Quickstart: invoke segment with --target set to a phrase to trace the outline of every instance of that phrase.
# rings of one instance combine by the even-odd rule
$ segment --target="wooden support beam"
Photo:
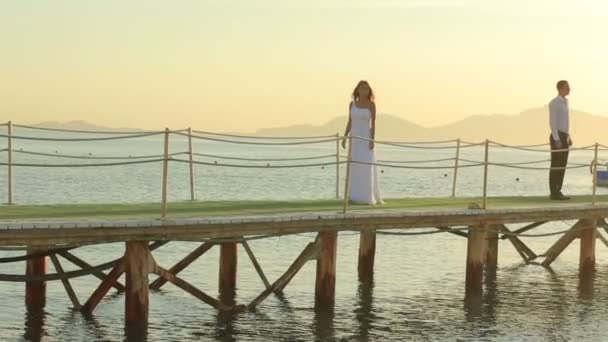
[[[116,282],[119,277],[125,272],[125,268],[124,259],[121,259],[114,267],[89,298],[86,303],[82,306],[81,311],[86,314],[91,314],[95,308],[103,298]]]
[[[235,304],[234,300],[236,295],[237,273],[237,242],[230,242],[220,244],[220,255],[219,278],[219,287],[220,301],[227,306],[234,306]]]
[[[504,234],[514,247],[520,255],[524,261],[524,262],[528,263],[534,259],[538,257],[524,242],[520,240],[517,236],[511,235],[511,231],[504,225],[498,225],[497,227],[500,232]]]
[[[129,331],[146,331],[148,322],[149,302],[149,293],[148,274],[155,271],[155,262],[150,252],[148,242],[134,241],[132,242],[126,242],[126,250],[124,259],[126,279],[125,302],[125,329]]]
[[[497,266],[498,259],[499,237],[498,230],[499,228],[495,225],[491,225],[486,233],[487,244],[486,259],[485,264],[486,270],[496,270]]]
[[[226,311],[230,310],[231,306],[227,306],[218,300],[208,295],[177,276],[159,266],[156,265],[154,273],[188,293],[207,304],[219,310]]]
[[[596,228],[596,235],[597,239],[599,239],[607,248],[608,246],[608,241]]]
[[[483,267],[486,256],[487,243],[486,238],[486,225],[481,225],[479,226],[474,226],[470,227],[467,248],[467,256],[466,273],[465,290],[467,294],[474,293],[481,293],[483,289]]]
[[[31,309],[36,309],[43,308],[46,303],[46,282],[42,281],[28,281],[25,285],[25,298],[26,306]],[[48,269],[47,256],[43,256],[32,258],[26,261],[26,276],[42,276],[46,274]],[[40,250],[32,249],[28,249],[28,253],[33,253],[40,252]]]
[[[321,232],[318,234],[320,247],[319,254],[317,261],[315,295],[315,309],[325,309],[329,307],[333,307],[335,300],[336,261],[337,241],[338,232],[333,231],[329,231],[327,232]]]
[[[549,221],[539,221],[541,222],[537,222],[529,224],[512,232],[512,233],[516,234],[520,234],[528,231],[541,226],[547,223]],[[509,237],[508,235],[504,235],[500,238],[503,239],[508,239]]]
[[[360,232],[359,256],[358,263],[358,275],[360,281],[365,281],[373,278],[374,266],[375,260],[376,238],[376,232],[374,231],[365,230]]]
[[[463,231],[451,229],[450,227],[435,227],[439,230],[450,233],[451,234],[463,237],[468,238],[468,233]]]
[[[595,273],[595,253],[596,231],[596,222],[593,220],[582,220],[582,224],[580,234],[580,248],[579,269],[579,273],[587,275]]]
[[[273,292],[280,294],[286,286],[297,273],[308,261],[317,256],[319,249],[318,244],[315,242],[308,244],[283,275],[276,280],[273,284],[254,299],[247,307],[248,309],[253,310],[265,299]]]
[[[177,275],[178,274],[201,256],[211,249],[213,246],[213,244],[209,242],[205,242],[184,258],[174,265],[167,271],[172,274]],[[155,281],[150,284],[150,289],[154,290],[158,290],[168,281],[163,277],[158,277]]]
[[[261,267],[251,249],[247,241],[245,239],[242,243],[242,244],[252,263],[256,271],[267,289],[271,286]]]
[[[75,265],[83,269],[92,268],[93,266],[84,261],[68,251],[63,250],[57,253],[58,254]],[[101,280],[105,280],[107,276],[104,272],[101,271],[91,274]],[[124,291],[124,286],[120,282],[116,281],[112,286],[119,291]]]
[[[582,221],[579,221],[567,232],[553,245],[549,248],[545,254],[545,260],[540,264],[545,267],[549,267],[554,260],[562,253],[575,238],[579,236],[578,230],[582,227]]]
[[[81,306],[79,301],[71,285],[70,281],[66,278],[61,280],[66,291],[73,305],[74,309],[78,310]],[[50,254],[50,258],[57,273],[60,274],[64,274],[64,270],[55,254]]]

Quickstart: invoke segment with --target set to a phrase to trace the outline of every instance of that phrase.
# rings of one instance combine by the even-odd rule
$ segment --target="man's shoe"
[[[563,199],[561,200],[570,200],[571,198],[569,196],[565,196],[564,194],[560,192],[559,196]]]
[[[550,197],[551,200],[565,200],[570,199],[561,194],[551,194]]]

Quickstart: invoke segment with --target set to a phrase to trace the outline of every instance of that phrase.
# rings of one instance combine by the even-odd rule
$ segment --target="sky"
[[[608,98],[605,94],[608,77],[608,2],[601,0],[191,0],[170,1],[150,0],[89,0],[21,1],[0,0],[0,120],[29,124],[44,121],[86,120],[104,126],[143,128],[174,128],[191,127],[203,130],[252,132],[259,128],[301,124],[320,125],[338,116],[346,117],[350,94],[359,79],[367,79],[375,91],[378,112],[392,114],[425,126],[439,125],[477,114],[515,114],[525,109],[544,106],[555,94],[555,82],[560,79],[569,79],[572,88],[571,103],[575,109],[608,116]]]

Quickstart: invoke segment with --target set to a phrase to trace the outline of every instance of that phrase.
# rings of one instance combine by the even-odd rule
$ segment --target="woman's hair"
[[[368,100],[373,101],[374,101],[374,94],[372,89],[368,82],[364,80],[360,80],[357,85],[354,89],[352,95],[353,100],[358,100],[359,98],[358,90],[361,85],[366,85],[369,89],[369,93]]]

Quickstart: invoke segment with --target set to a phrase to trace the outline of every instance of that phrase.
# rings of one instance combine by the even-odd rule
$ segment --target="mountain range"
[[[534,144],[547,142],[549,136],[548,109],[544,107],[527,110],[515,115],[494,114],[490,115],[474,115],[455,122],[429,127],[425,127],[398,116],[389,114],[377,114],[376,135],[379,140],[415,141],[428,141],[454,139],[460,138],[466,141],[482,141],[486,139],[512,144]],[[571,134],[576,145],[588,145],[597,142],[608,142],[608,137],[604,138],[604,129],[608,129],[608,116],[595,115],[580,111],[572,111],[570,116],[571,126]],[[338,133],[343,134],[346,123],[346,117],[342,116],[331,119],[322,125],[302,124],[280,127],[259,129],[255,132],[243,133],[260,136],[280,136],[278,137],[329,135]],[[88,130],[138,131],[136,129],[102,127],[85,121],[53,122],[41,122],[35,126],[43,127]]]

